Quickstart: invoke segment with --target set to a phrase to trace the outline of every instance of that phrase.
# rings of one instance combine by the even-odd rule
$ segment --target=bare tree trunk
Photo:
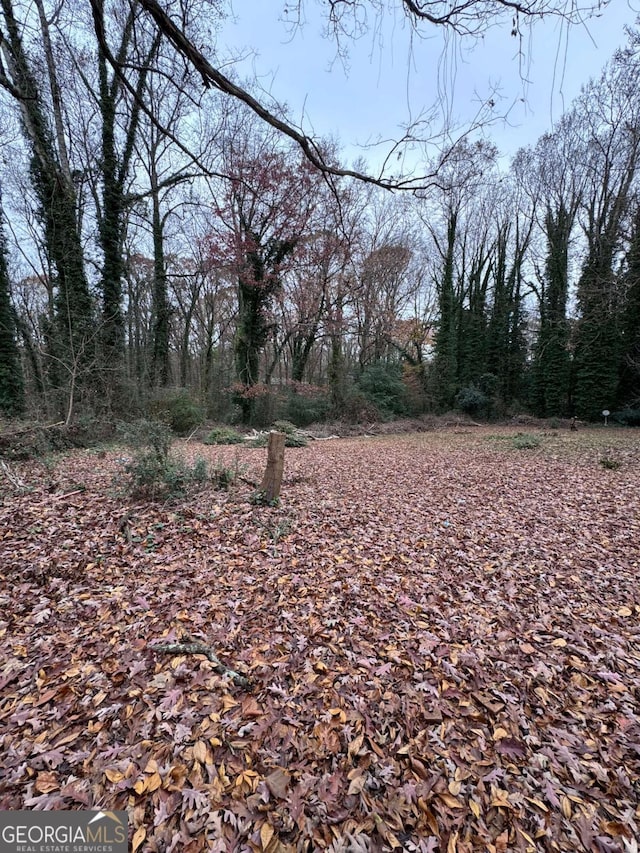
[[[284,466],[284,453],[286,436],[283,432],[271,431],[269,435],[267,466],[263,478],[261,486],[265,501],[270,503],[278,499],[280,492]]]

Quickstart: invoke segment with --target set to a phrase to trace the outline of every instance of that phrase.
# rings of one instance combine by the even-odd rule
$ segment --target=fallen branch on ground
[[[214,668],[216,672],[222,675],[227,675],[238,685],[242,687],[246,687],[250,684],[249,679],[224,664],[213,651],[209,646],[199,642],[174,642],[172,643],[163,643],[153,644],[149,647],[154,651],[170,654],[202,654],[214,664]]]
[[[15,489],[23,492],[28,490],[28,488],[24,482],[10,467],[4,460],[0,460],[0,470]]]
[[[87,487],[83,486],[68,492],[60,494],[56,496],[51,499],[53,501],[57,501],[61,500],[80,494],[84,493]]]

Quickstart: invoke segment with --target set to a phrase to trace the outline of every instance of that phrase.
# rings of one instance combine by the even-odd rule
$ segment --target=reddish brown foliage
[[[19,472],[36,487],[23,495],[6,483],[2,508],[0,704],[0,808],[128,808],[135,848],[147,851],[303,850],[544,851],[631,851],[640,833],[639,619],[640,461],[631,437],[619,446],[620,470],[603,470],[585,432],[552,440],[555,448],[522,452],[477,432],[472,435],[427,435],[334,441],[288,451],[280,508],[252,506],[249,486],[230,493],[205,492],[178,506],[127,504],[113,494],[114,457],[75,453],[60,462],[52,483],[35,470]],[[251,677],[248,691],[219,675],[205,657],[154,654],[153,643],[186,635],[209,645],[225,663]],[[265,451],[241,449],[240,455],[257,479]],[[67,496],[80,482],[88,490]]]

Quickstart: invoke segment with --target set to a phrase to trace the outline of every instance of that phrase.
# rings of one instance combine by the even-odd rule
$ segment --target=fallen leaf
[[[193,747],[193,752],[194,758],[202,764],[206,764],[209,759],[209,752],[207,744],[205,741],[200,740],[195,743]]]
[[[450,808],[455,809],[463,808],[463,803],[458,799],[452,795],[446,792],[438,793],[438,797]]]
[[[108,780],[113,783],[117,783],[121,781],[125,778],[124,774],[118,770],[113,768],[107,768],[104,772]]]
[[[268,847],[274,835],[274,829],[269,823],[265,822],[262,826],[260,830],[260,837],[261,845],[263,850],[267,850]]]
[[[146,830],[144,826],[140,826],[135,832],[133,836],[132,841],[131,853],[135,853],[142,844],[146,837]]]
[[[56,773],[52,772],[43,772],[38,773],[34,787],[39,793],[46,794],[51,792],[60,788],[60,784]]]
[[[280,799],[285,800],[287,797],[288,788],[290,783],[290,774],[285,770],[281,768],[277,768],[265,777],[265,782],[272,795]]]

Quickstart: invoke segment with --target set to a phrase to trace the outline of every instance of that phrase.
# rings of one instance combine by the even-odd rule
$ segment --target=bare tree
[[[608,0],[588,0],[583,4],[573,0],[463,0],[451,3],[444,0],[324,0],[323,5],[326,11],[327,35],[336,39],[339,50],[345,51],[349,41],[369,28],[374,29],[385,10],[403,15],[418,34],[426,36],[432,28],[443,28],[463,38],[477,38],[489,28],[500,23],[509,23],[512,36],[522,38],[523,28],[539,19],[556,16],[568,23],[584,23],[585,18],[602,7]],[[136,0],[177,52],[198,72],[204,85],[239,101],[263,121],[296,143],[310,162],[328,177],[352,177],[390,189],[418,190],[432,185],[437,178],[442,159],[422,174],[411,174],[389,177],[386,168],[392,157],[408,142],[420,144],[427,141],[421,134],[425,131],[421,126],[407,128],[402,138],[393,143],[381,172],[376,176],[361,170],[344,168],[329,157],[322,142],[288,120],[284,107],[271,108],[215,65],[197,46],[182,20],[176,21],[170,12],[156,0]],[[294,27],[303,19],[304,0],[286,3],[285,10]],[[118,73],[122,74],[122,65],[102,40],[104,52]],[[445,153],[455,147],[446,132],[439,137],[445,146]],[[103,0],[90,0],[93,8],[100,9]],[[482,109],[475,126],[487,117],[487,112]],[[468,128],[459,135],[464,139],[469,132]]]

